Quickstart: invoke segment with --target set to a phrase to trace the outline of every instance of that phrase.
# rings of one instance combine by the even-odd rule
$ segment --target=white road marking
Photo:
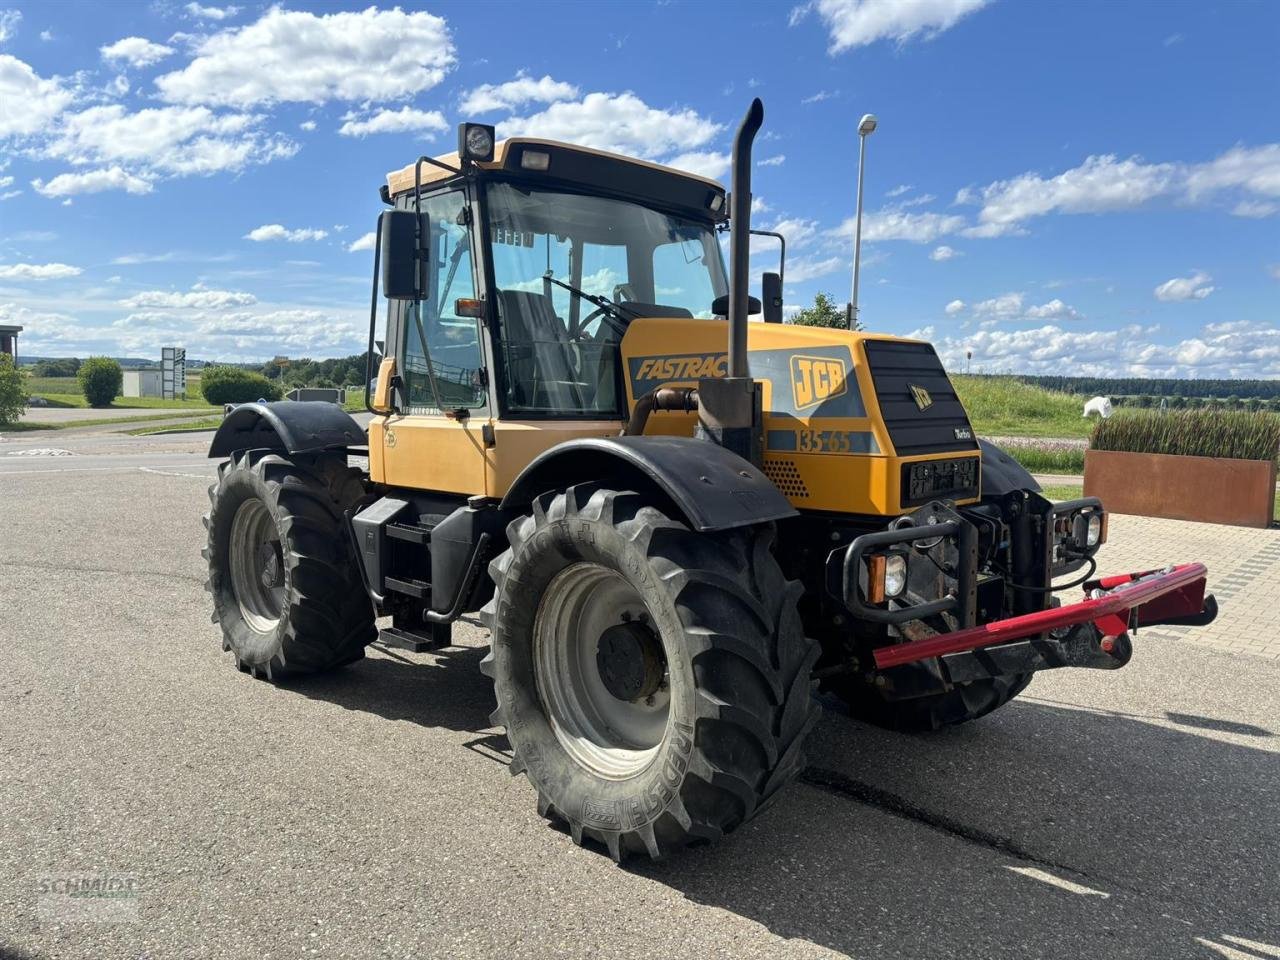
[[[184,477],[205,480],[209,480],[213,479],[213,474],[198,474],[168,471],[145,467],[138,467],[140,471],[158,475],[178,477]]]
[[[1105,898],[1110,897],[1109,893],[1084,886],[1058,877],[1045,871],[1030,867],[1005,866],[1008,870],[1040,881],[1078,895],[1091,895]]]
[[[1227,960],[1260,960],[1259,953],[1249,952],[1199,937],[1194,937],[1196,942],[1210,949]],[[1280,957],[1280,948],[1278,948],[1237,937],[1223,935],[1223,939],[1248,947],[1252,950],[1260,951],[1263,956]]]
[[[1280,947],[1236,936],[1223,934],[1222,939],[1234,944],[1247,948],[1266,957],[1280,958]]]

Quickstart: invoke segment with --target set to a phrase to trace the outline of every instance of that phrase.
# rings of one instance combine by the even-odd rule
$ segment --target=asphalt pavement
[[[488,634],[472,621],[455,626],[455,646],[431,655],[372,649],[365,660],[334,674],[275,687],[236,671],[210,618],[200,551],[213,464],[199,454],[206,437],[66,440],[70,454],[9,455],[59,443],[59,437],[0,444],[0,646],[0,957],[471,957],[1262,958],[1280,955],[1280,661],[1199,646],[1193,638],[1139,637],[1134,661],[1124,670],[1043,672],[1017,701],[983,721],[929,736],[900,736],[864,726],[830,708],[810,740],[809,767],[773,808],[719,845],[620,867],[540,820],[527,781],[509,776],[506,738],[488,726],[492,690],[477,668]],[[110,920],[67,919],[71,901],[56,900],[60,878],[125,877],[131,892]]]

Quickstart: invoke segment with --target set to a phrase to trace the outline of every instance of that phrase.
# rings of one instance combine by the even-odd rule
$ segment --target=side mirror
[[[762,292],[764,323],[781,323],[783,319],[782,308],[783,304],[782,281],[780,274],[771,272],[767,272],[762,275]]]
[[[427,258],[430,247],[430,223],[428,215],[405,210],[390,210],[383,213],[380,242],[382,261],[382,293],[385,298],[416,301],[430,298],[428,262]]]
[[[729,308],[729,296],[726,294],[715,298],[712,304],[711,311],[714,316],[728,317]],[[755,297],[748,296],[748,314],[756,314],[761,313],[762,309],[760,300]]]

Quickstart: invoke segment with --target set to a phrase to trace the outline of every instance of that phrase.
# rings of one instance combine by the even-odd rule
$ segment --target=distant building
[[[16,364],[18,358],[17,353],[17,338],[19,333],[23,330],[23,326],[11,325],[0,325],[0,352],[11,356]]]
[[[128,398],[161,397],[163,390],[163,372],[159,369],[141,369],[139,370],[124,370],[123,375],[123,396]]]

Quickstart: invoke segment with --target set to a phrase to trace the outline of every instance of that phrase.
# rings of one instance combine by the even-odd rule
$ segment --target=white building
[[[143,369],[141,370],[123,370],[123,396],[127,398],[156,397],[162,397],[162,369]]]

